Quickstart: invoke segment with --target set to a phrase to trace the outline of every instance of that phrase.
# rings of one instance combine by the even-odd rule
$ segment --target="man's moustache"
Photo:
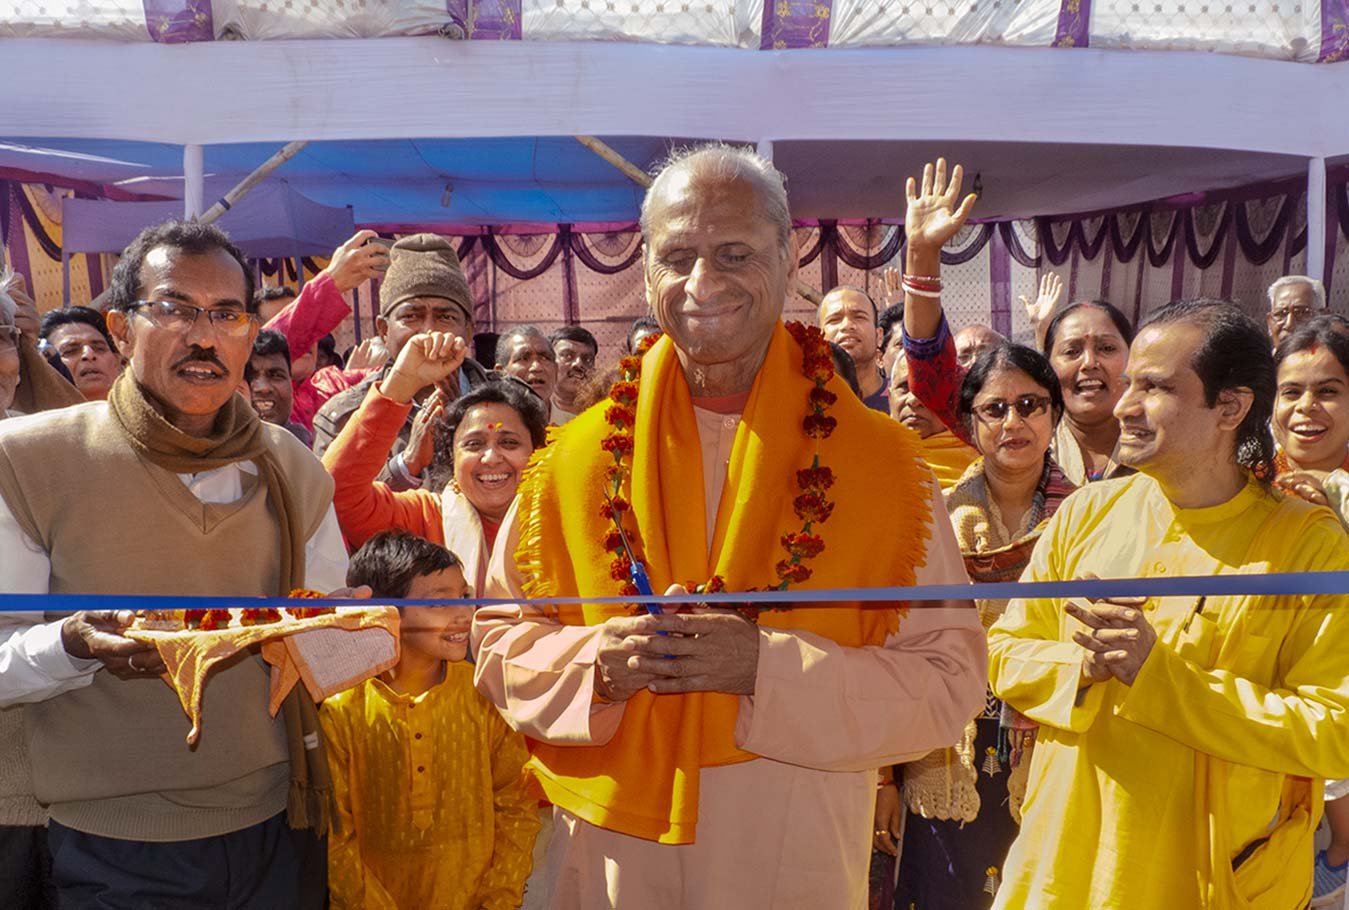
[[[214,352],[206,349],[196,349],[186,357],[175,363],[173,368],[177,369],[186,365],[199,362],[214,365],[224,372],[228,373],[229,371]]]

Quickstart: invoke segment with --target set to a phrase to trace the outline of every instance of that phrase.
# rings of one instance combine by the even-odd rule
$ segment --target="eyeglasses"
[[[158,326],[167,330],[185,333],[194,325],[201,314],[205,313],[212,327],[219,332],[229,335],[241,335],[247,332],[255,316],[239,308],[202,308],[175,301],[138,301],[133,308],[144,311],[148,319]]]
[[[1286,323],[1291,319],[1297,321],[1304,321],[1311,318],[1315,312],[1311,307],[1301,306],[1295,306],[1277,309],[1272,311],[1271,316],[1274,321],[1281,324]]]
[[[0,326],[0,351],[7,351],[17,349],[20,333],[17,328],[9,326]]]
[[[1036,395],[1023,395],[1011,402],[999,399],[993,400],[974,407],[973,412],[987,425],[996,425],[1002,423],[1011,409],[1023,420],[1046,413],[1052,401],[1048,396]]]

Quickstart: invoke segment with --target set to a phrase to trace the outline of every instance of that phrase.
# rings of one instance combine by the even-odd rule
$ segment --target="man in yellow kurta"
[[[990,633],[990,677],[995,693],[1040,725],[1019,835],[1009,855],[995,907],[1052,910],[1164,908],[1171,910],[1298,910],[1312,893],[1312,836],[1321,812],[1322,779],[1349,773],[1349,616],[1341,596],[1211,596],[1095,601],[1015,600]],[[1064,503],[1045,530],[1023,581],[1349,570],[1349,542],[1330,511],[1269,492],[1252,474],[1274,454],[1268,426],[1275,386],[1267,339],[1257,325],[1228,303],[1190,300],[1167,306],[1150,317],[1130,350],[1127,391],[1115,410],[1122,426],[1120,457],[1140,475],[1083,487]]]
[[[982,702],[983,643],[972,604],[959,601],[901,612],[896,604],[802,604],[756,617],[720,611],[634,616],[626,605],[543,608],[535,604],[486,608],[474,618],[477,685],[517,729],[536,739],[531,767],[557,810],[549,861],[550,907],[658,910],[860,910],[864,907],[877,767],[956,740]],[[797,270],[782,176],[751,152],[713,146],[682,157],[658,176],[642,208],[648,298],[666,334],[640,361],[640,382],[615,385],[611,400],[570,421],[530,469],[489,566],[489,596],[611,596],[625,593],[626,568],[611,513],[618,513],[656,592],[672,593],[719,576],[731,592],[789,581],[793,589],[966,581],[949,521],[913,434],[852,396],[807,330],[790,333],[779,320]],[[934,246],[955,231],[952,191],[929,195],[927,232],[911,217],[909,240]],[[606,503],[605,491],[617,475],[620,499]]]

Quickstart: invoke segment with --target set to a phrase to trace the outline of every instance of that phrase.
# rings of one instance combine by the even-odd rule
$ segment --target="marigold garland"
[[[803,350],[802,371],[814,383],[807,396],[807,413],[801,422],[804,434],[816,442],[811,465],[795,472],[799,494],[793,500],[794,511],[803,524],[800,530],[783,534],[780,542],[787,556],[774,566],[777,582],[772,589],[782,591],[809,579],[814,572],[805,564],[825,551],[824,539],[814,532],[814,526],[828,520],[835,505],[825,494],[835,481],[831,468],[820,464],[820,443],[837,428],[837,420],[826,413],[838,397],[825,387],[835,373],[831,349],[818,328],[790,321],[785,328]],[[613,429],[601,442],[602,448],[613,455],[615,463],[606,470],[606,501],[600,506],[601,515],[616,526],[605,535],[604,548],[615,555],[610,567],[611,578],[622,583],[619,592],[623,597],[639,594],[629,575],[632,564],[623,547],[622,520],[632,506],[622,493],[631,473],[625,458],[634,452],[633,435],[643,355],[660,336],[653,335],[644,340],[638,352],[619,361],[620,379],[611,386],[605,419]],[[715,574],[704,583],[685,583],[686,589],[694,593],[717,593],[725,590],[725,581]],[[748,604],[740,609],[753,619],[760,611]]]

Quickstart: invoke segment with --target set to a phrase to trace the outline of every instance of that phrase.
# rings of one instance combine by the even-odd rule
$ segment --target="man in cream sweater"
[[[0,423],[0,584],[9,592],[273,596],[297,585],[332,591],[344,583],[347,560],[330,502],[333,485],[315,458],[282,428],[263,423],[236,392],[258,328],[245,306],[254,293],[251,273],[238,250],[218,228],[172,222],[145,229],[129,246],[113,274],[108,327],[130,365],[114,385],[108,399]],[[304,788],[305,749],[289,742],[284,724],[267,716],[268,671],[258,658],[248,656],[214,673],[204,701],[208,722],[194,748],[184,742],[189,725],[172,690],[157,678],[163,668],[155,651],[124,636],[130,613],[64,612],[57,602],[44,614],[0,614],[0,707],[23,705],[32,794],[49,810],[53,874],[61,906],[136,907],[300,907],[323,889],[301,887],[304,848],[317,842],[295,836],[283,818],[294,787]],[[14,788],[15,781],[0,781],[0,793]]]

